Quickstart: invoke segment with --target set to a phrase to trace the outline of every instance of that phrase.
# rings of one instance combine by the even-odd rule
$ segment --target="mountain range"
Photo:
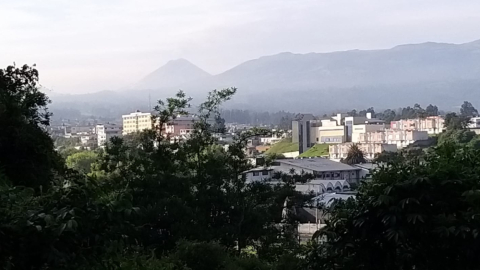
[[[228,87],[238,87],[237,95],[225,105],[232,108],[272,111],[285,110],[289,111],[321,113],[335,110],[360,109],[371,107],[384,109],[410,105],[417,103],[425,106],[432,103],[445,110],[453,110],[466,99],[475,105],[480,98],[480,41],[458,44],[437,43],[431,42],[396,46],[390,49],[378,50],[356,50],[325,53],[296,54],[287,52],[250,60],[220,74],[212,75],[184,59],[171,61],[153,72],[128,89],[119,91],[104,91],[96,93],[80,95],[63,95],[52,97],[54,108],[77,108],[88,115],[103,112],[119,114],[138,109],[146,110],[153,101],[171,96],[180,89],[196,100],[202,100],[210,90]]]

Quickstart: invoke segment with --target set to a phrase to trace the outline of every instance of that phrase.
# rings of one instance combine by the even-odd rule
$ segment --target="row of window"
[[[253,172],[253,176],[260,176],[260,172]],[[268,175],[268,171],[264,171],[263,170],[262,175]]]

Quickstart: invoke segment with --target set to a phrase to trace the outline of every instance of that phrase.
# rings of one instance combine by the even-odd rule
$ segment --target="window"
[[[253,176],[259,176],[261,174],[258,172],[253,172]]]
[[[262,175],[268,175],[268,171],[264,171],[263,170]]]

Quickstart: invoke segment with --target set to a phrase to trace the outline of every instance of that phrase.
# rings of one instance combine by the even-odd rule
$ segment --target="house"
[[[404,119],[396,121],[392,121],[390,124],[390,128],[396,130],[410,130],[425,131],[429,134],[440,134],[445,129],[444,125],[445,119],[440,116],[431,116],[424,118],[408,119]]]
[[[361,143],[373,143],[392,144],[397,145],[397,148],[400,149],[405,147],[417,141],[428,140],[429,136],[427,131],[409,130],[401,130],[387,129],[383,131],[379,131],[363,133],[359,135]]]

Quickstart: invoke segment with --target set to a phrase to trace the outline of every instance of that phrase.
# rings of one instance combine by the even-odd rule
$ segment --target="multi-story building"
[[[393,152],[397,151],[397,145],[393,144],[379,143],[373,143],[367,142],[369,143],[357,143],[359,148],[364,154],[366,159],[374,159],[377,154],[384,152]],[[335,144],[329,145],[329,155],[330,159],[335,160],[340,160],[346,158],[351,147],[354,143],[349,142],[349,143]]]
[[[317,144],[322,143],[342,143],[346,141],[347,137],[346,133],[346,129],[344,125],[338,125],[338,121],[326,119],[320,121],[320,126],[315,125],[311,127],[311,137],[310,141]]]
[[[317,122],[316,118],[311,114],[299,114],[293,122],[292,120],[292,143],[299,143],[299,154],[304,152],[315,143],[311,141],[311,125]]]
[[[167,124],[165,126],[165,133],[173,137],[188,136],[192,133],[194,129],[194,123],[199,119],[193,116],[177,116],[176,118],[172,120]]]
[[[122,115],[123,123],[123,135],[139,132],[150,129],[153,129],[154,125],[154,122],[152,118],[152,114],[150,113],[143,113],[139,111],[126,115]]]
[[[445,129],[444,124],[444,119],[440,116],[431,116],[423,119],[419,118],[415,119],[404,119],[396,121],[392,121],[389,128],[396,130],[410,130],[425,131],[429,134],[439,134]]]
[[[373,143],[392,144],[396,145],[398,149],[403,148],[417,141],[428,140],[429,138],[427,131],[409,130],[399,130],[387,129],[383,131],[368,132],[359,134],[359,138],[361,143]]]
[[[92,133],[93,134],[89,134],[80,136],[80,141],[82,145],[82,146],[86,147],[90,149],[92,148],[96,148],[98,144],[97,143],[97,135]]]
[[[108,124],[100,124],[96,126],[97,143],[99,147],[103,147],[111,138],[116,136],[118,137],[122,136],[122,128],[114,124],[106,123]]]

